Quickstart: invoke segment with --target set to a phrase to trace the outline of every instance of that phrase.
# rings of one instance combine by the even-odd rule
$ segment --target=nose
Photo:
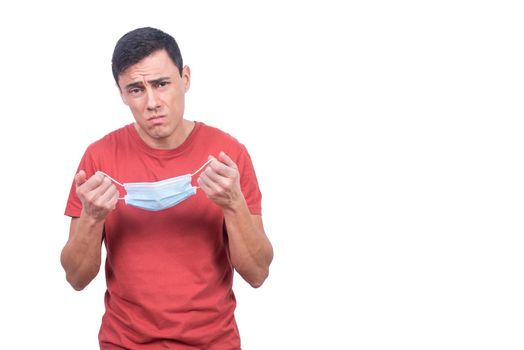
[[[154,90],[150,87],[148,87],[147,89],[146,87],[147,97],[147,108],[149,111],[153,111],[159,108],[160,106],[158,101],[159,101]]]

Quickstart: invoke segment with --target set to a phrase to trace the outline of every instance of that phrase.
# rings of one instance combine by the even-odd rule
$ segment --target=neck
[[[186,120],[185,119],[168,135],[163,136],[160,134],[156,135],[152,135],[144,131],[140,127],[136,122],[134,125],[135,129],[142,140],[150,147],[156,149],[161,149],[170,150],[175,149],[184,143],[192,131],[195,125],[195,122]]]

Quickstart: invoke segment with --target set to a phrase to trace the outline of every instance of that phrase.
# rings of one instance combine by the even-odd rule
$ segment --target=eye
[[[128,88],[128,93],[133,96],[139,96],[143,91],[143,89],[142,88],[134,87],[129,89]]]
[[[155,84],[156,89],[157,88],[163,88],[167,87],[170,83],[169,81],[161,81]]]

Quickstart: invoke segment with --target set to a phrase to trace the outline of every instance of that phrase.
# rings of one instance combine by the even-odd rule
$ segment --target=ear
[[[182,80],[184,87],[185,92],[187,92],[189,90],[190,86],[190,80],[191,72],[189,66],[187,66],[187,65],[183,67],[182,74]]]

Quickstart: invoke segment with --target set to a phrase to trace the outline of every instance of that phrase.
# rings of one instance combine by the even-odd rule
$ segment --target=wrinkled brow
[[[171,79],[168,77],[160,77],[160,78],[149,80],[148,79],[147,84],[152,85],[156,85],[162,82]],[[137,82],[131,83],[125,86],[125,89],[135,88],[140,88],[144,87],[144,83],[143,81],[139,81]]]

